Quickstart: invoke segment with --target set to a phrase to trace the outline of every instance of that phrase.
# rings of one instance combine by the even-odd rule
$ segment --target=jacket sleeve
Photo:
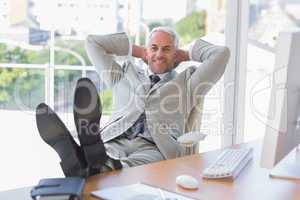
[[[120,65],[116,61],[116,56],[131,56],[131,45],[129,39],[125,33],[115,33],[117,34],[103,35],[89,35],[86,40],[86,50],[89,57],[100,77],[110,89],[112,87],[120,80],[124,77],[125,67]]]
[[[190,59],[194,61],[201,62],[192,74],[187,81],[187,85],[189,89],[191,100],[192,105],[196,105],[200,97],[201,99],[221,77],[223,74],[228,61],[230,56],[230,52],[228,47],[222,46],[217,46],[200,39],[197,39],[191,47],[189,51],[189,55]]]

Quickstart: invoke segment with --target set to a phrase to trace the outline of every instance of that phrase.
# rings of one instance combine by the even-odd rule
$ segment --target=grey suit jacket
[[[196,40],[189,50],[189,55],[191,60],[199,62],[198,66],[190,66],[178,75],[174,70],[170,74],[161,80],[150,89],[150,81],[145,75],[142,68],[134,64],[131,59],[127,59],[122,65],[118,63],[116,58],[120,56],[126,56],[131,57],[131,45],[126,33],[117,33],[109,35],[88,35],[86,42],[86,46],[87,52],[100,77],[113,92],[113,113],[109,125],[104,128],[102,134],[102,138],[104,142],[111,140],[124,133],[138,118],[145,110],[147,121],[147,125],[150,133],[155,143],[166,159],[174,158],[180,156],[184,150],[182,146],[177,142],[177,138],[192,128],[193,124],[197,117],[197,106],[202,103],[204,96],[222,75],[229,58],[230,53],[227,47],[213,45],[200,39]]]

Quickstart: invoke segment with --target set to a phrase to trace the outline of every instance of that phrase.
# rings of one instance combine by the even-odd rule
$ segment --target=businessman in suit
[[[54,148],[61,158],[61,166],[66,176],[86,176],[105,171],[144,164],[177,157],[182,155],[183,147],[177,142],[177,138],[188,131],[196,119],[197,108],[203,97],[222,75],[229,58],[229,51],[227,47],[213,45],[200,39],[196,40],[187,52],[178,48],[179,39],[175,31],[168,27],[157,27],[151,31],[148,44],[144,47],[132,45],[126,33],[119,33],[107,35],[88,35],[86,42],[87,52],[100,77],[113,92],[113,113],[110,121],[104,128],[99,128],[99,123],[101,116],[101,104],[95,87],[89,79],[83,78],[77,82],[74,98],[74,115],[80,146],[75,142],[63,123],[51,109],[45,104],[40,104],[37,108],[37,124],[40,134],[44,141]],[[198,65],[191,65],[178,75],[173,69],[183,61],[198,61]],[[143,59],[149,68],[145,69],[133,63],[132,56]],[[121,65],[117,62],[117,57],[124,57],[128,59]]]

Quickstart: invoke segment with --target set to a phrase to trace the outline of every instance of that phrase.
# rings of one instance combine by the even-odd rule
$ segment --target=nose
[[[162,49],[158,49],[157,53],[156,51],[156,56],[159,58],[164,56],[164,53]]]

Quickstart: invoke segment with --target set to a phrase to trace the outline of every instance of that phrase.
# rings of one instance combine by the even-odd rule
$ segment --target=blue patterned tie
[[[149,76],[151,84],[150,87],[151,88],[158,82],[160,81],[160,77],[157,75],[153,75],[155,74]]]
[[[138,134],[143,134],[145,130],[146,117],[145,112],[143,112],[136,121],[131,128],[127,131],[126,132],[129,139],[131,139],[135,138]],[[149,76],[151,84],[150,87],[151,88],[158,82],[160,81],[160,77],[156,75],[151,75]]]

